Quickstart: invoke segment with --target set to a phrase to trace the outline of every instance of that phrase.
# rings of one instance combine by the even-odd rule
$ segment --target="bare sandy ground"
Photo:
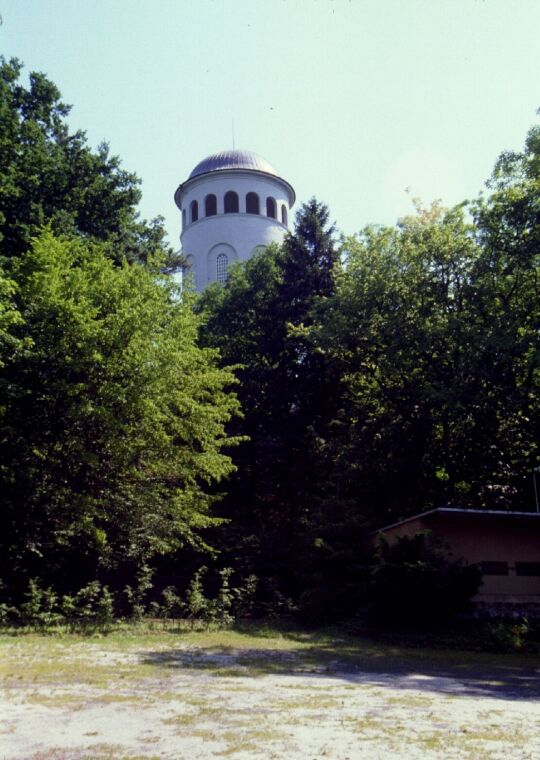
[[[0,757],[4,760],[76,760],[100,758],[167,758],[192,760],[227,757],[239,760],[251,758],[367,760],[427,758],[538,760],[540,752],[540,671],[500,681],[500,675],[475,677],[472,673],[445,675],[431,668],[393,668],[394,673],[371,667],[369,672],[337,661],[305,662],[298,652],[260,650],[216,651],[189,646],[140,648],[126,652],[85,642],[61,651],[32,649],[31,653],[15,642],[9,649],[12,665],[6,672],[0,702]]]

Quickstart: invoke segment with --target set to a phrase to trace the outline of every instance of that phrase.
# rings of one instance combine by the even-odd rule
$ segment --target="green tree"
[[[232,562],[242,565],[246,574],[254,572],[272,580],[281,591],[292,592],[300,580],[297,570],[302,564],[302,548],[322,473],[318,468],[320,434],[331,397],[323,354],[314,355],[303,334],[309,325],[314,304],[332,293],[337,259],[333,228],[328,226],[328,210],[312,198],[297,214],[294,232],[287,236],[281,248],[270,247],[265,252],[231,271],[226,287],[216,285],[207,289],[201,298],[200,307],[205,313],[204,338],[208,345],[219,347],[223,363],[238,365],[239,395],[244,417],[233,423],[234,432],[248,437],[234,455],[239,470],[231,483],[224,507],[232,522],[226,534]]]
[[[110,255],[120,260],[145,260],[163,247],[165,234],[160,217],[148,223],[139,220],[136,208],[141,196],[137,177],[121,168],[119,158],[110,156],[106,143],[93,152],[88,146],[84,132],[80,131],[70,134],[66,120],[71,108],[62,102],[58,89],[43,73],[30,73],[28,89],[20,81],[22,66],[15,58],[8,62],[0,57],[0,251],[7,256],[20,255],[27,249],[31,238],[48,222],[56,233],[75,234],[107,242]]]
[[[498,217],[501,198],[491,197],[477,206],[475,224],[466,222],[461,208],[447,211],[436,207],[404,220],[397,229],[367,229],[361,237],[347,242],[348,265],[338,279],[336,295],[325,304],[315,341],[337,367],[341,409],[330,445],[335,465],[332,476],[338,486],[355,495],[358,509],[379,525],[408,514],[441,505],[524,509],[531,501],[530,471],[538,455],[538,287],[538,253],[526,254],[528,232],[518,224],[509,233],[506,221]],[[501,242],[507,234],[515,248],[505,252]],[[520,234],[525,238],[523,247],[515,244]],[[529,204],[534,194],[529,186]],[[488,236],[488,218],[493,225]]]
[[[198,348],[198,323],[187,297],[181,298],[170,279],[158,273],[158,262],[144,266],[115,265],[102,245],[72,239],[60,240],[47,231],[34,241],[30,251],[4,265],[9,286],[7,297],[18,317],[8,330],[12,343],[4,342],[0,408],[0,490],[2,494],[1,577],[21,592],[29,577],[40,577],[47,583],[72,591],[97,578],[120,589],[151,561],[184,545],[205,547],[204,530],[217,523],[210,510],[216,498],[213,485],[233,471],[231,460],[224,450],[235,442],[226,436],[225,427],[239,408],[228,388],[234,378],[229,370],[217,368],[215,350]]]
[[[467,295],[470,284],[470,273],[477,251],[471,232],[459,209],[447,213],[435,207],[403,221],[400,228],[366,229],[361,237],[346,242],[347,266],[338,280],[336,295],[326,303],[317,342],[337,368],[340,379],[339,394],[341,408],[333,442],[334,474],[351,495],[354,491],[359,508],[381,522],[444,501],[454,489],[469,489],[472,472],[463,473],[461,449],[467,430],[467,394],[470,389],[470,358],[472,352]]]
[[[481,334],[478,356],[478,373],[484,388],[483,403],[478,416],[486,433],[485,454],[494,473],[483,494],[486,500],[509,506],[518,505],[526,507],[534,502],[530,471],[540,460],[540,340],[540,126],[536,125],[528,132],[523,151],[501,154],[488,185],[490,193],[476,202],[472,207],[477,235],[482,251],[474,272],[474,297],[477,304],[477,328]]]

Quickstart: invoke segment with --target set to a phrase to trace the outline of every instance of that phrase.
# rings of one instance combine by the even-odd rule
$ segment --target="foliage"
[[[520,509],[530,498],[530,472],[537,460],[540,428],[539,361],[535,328],[540,319],[535,270],[523,270],[513,261],[514,275],[494,273],[489,263],[494,255],[475,225],[466,222],[462,209],[447,211],[435,208],[403,221],[398,229],[366,229],[360,238],[346,241],[347,267],[338,277],[335,296],[325,302],[314,341],[338,369],[340,405],[329,446],[333,453],[332,480],[343,494],[354,495],[366,515],[378,525],[427,508],[446,505]],[[510,287],[509,296],[503,300],[499,289]]]
[[[396,625],[428,626],[453,619],[458,613],[469,610],[471,599],[478,590],[481,582],[481,573],[478,567],[450,561],[443,545],[433,539],[429,533],[419,533],[413,536],[401,536],[394,543],[390,543],[381,535],[368,586],[368,602],[373,620],[378,623]]]
[[[21,606],[21,620],[23,624],[38,625],[44,626],[53,624],[59,620],[57,605],[58,598],[55,592],[50,587],[42,589],[36,580],[30,578],[26,600]]]
[[[203,578],[209,570],[204,565],[196,572],[191,580],[186,593],[186,601],[184,607],[188,618],[209,623],[215,623],[221,626],[228,626],[235,620],[232,611],[235,595],[230,586],[230,578],[233,572],[231,568],[225,568],[219,571],[220,584],[217,594],[214,598],[206,597],[203,586]]]
[[[250,437],[237,453],[238,472],[224,505],[231,520],[224,545],[231,561],[260,576],[259,596],[269,583],[295,604],[306,619],[330,620],[345,616],[361,606],[365,560],[361,548],[366,529],[440,505],[520,509],[531,500],[530,471],[538,463],[540,432],[540,362],[537,327],[540,322],[538,231],[539,131],[531,130],[523,154],[504,155],[497,164],[489,196],[471,205],[472,219],[463,206],[445,211],[438,203],[402,220],[395,228],[370,227],[335,250],[326,210],[313,201],[300,211],[294,231],[281,250],[272,249],[233,272],[226,287],[215,286],[202,295],[201,303],[206,312],[205,341],[221,348],[228,364],[237,364],[244,417],[234,429]]]
[[[287,599],[299,582],[314,501],[318,495],[325,470],[319,466],[320,434],[332,405],[330,390],[331,381],[323,355],[312,351],[303,334],[310,322],[313,304],[334,292],[334,271],[338,258],[327,208],[313,199],[297,212],[294,233],[287,236],[281,248],[270,247],[263,253],[231,271],[226,286],[215,285],[204,292],[199,306],[205,317],[203,337],[207,344],[219,348],[225,365],[238,365],[239,393],[243,416],[233,422],[232,432],[247,437],[236,453],[237,474],[231,481],[222,509],[231,522],[221,533],[221,544],[227,559],[244,575],[255,574],[267,580],[258,587],[261,595],[270,583],[277,584],[277,598]]]
[[[216,368],[216,351],[197,347],[198,322],[187,298],[180,299],[170,279],[158,273],[159,266],[115,266],[101,246],[74,240],[59,240],[47,231],[33,242],[31,250],[6,266],[6,277],[17,285],[12,300],[19,316],[11,334],[24,348],[4,351],[0,409],[0,479],[3,502],[1,539],[3,575],[15,594],[25,579],[41,576],[59,590],[99,579],[122,589],[150,560],[185,545],[205,547],[201,532],[218,522],[209,512],[216,497],[211,486],[234,469],[224,449],[235,442],[225,434],[225,427],[239,407],[227,387],[234,380],[229,370]]]
[[[37,580],[30,579],[24,601],[18,609],[12,607],[8,620],[22,625],[43,628],[65,623],[75,626],[97,626],[103,629],[112,624],[114,617],[113,597],[107,586],[103,586],[97,581],[93,581],[72,595],[64,595],[60,598],[51,587],[43,588]]]
[[[84,131],[70,133],[66,120],[71,108],[63,103],[57,87],[42,73],[30,72],[28,89],[20,82],[22,66],[16,59],[6,61],[0,58],[0,243],[3,256],[21,255],[28,247],[31,239],[48,221],[56,233],[81,235],[106,242],[110,253],[118,260],[147,260],[164,246],[165,235],[161,217],[148,223],[138,220],[136,208],[141,196],[137,177],[121,168],[119,158],[109,155],[108,146],[103,142],[95,152],[88,147]]]
[[[540,126],[529,131],[523,151],[501,154],[485,194],[473,203],[448,210],[435,203],[391,227],[369,227],[338,245],[327,207],[313,199],[301,208],[285,241],[231,270],[227,284],[210,286],[197,301],[163,274],[177,267],[182,255],[164,251],[162,223],[138,220],[139,183],[103,145],[91,151],[82,132],[70,133],[59,90],[42,74],[31,72],[27,88],[21,82],[21,63],[2,60],[0,67],[0,378],[0,572],[5,580],[0,618],[9,619],[17,605],[25,620],[45,626],[59,616],[108,619],[114,613],[139,618],[148,612],[229,624],[234,615],[297,613],[312,623],[352,617],[362,608],[369,588],[378,619],[419,621],[454,613],[474,586],[472,572],[448,563],[441,548],[422,538],[383,547],[369,579],[363,542],[367,531],[416,512],[438,506],[522,509],[532,501],[530,472],[539,463],[540,419]],[[153,590],[151,576],[160,562],[163,576],[182,577],[181,586]],[[517,629],[493,629],[492,638],[517,642],[527,634]],[[443,594],[445,611],[434,606]],[[221,518],[212,510],[221,499]],[[219,483],[229,476],[225,494]]]
[[[147,593],[152,589],[153,585],[152,581],[153,571],[146,563],[143,563],[136,573],[134,581],[134,586],[127,584],[123,591],[127,605],[125,610],[129,617],[139,620],[145,615],[145,598]]]
[[[92,581],[77,592],[74,596],[64,595],[61,602],[61,609],[62,613],[67,620],[74,620],[78,622],[86,622],[90,623],[94,622],[98,625],[105,626],[112,623],[114,618],[114,604],[113,597],[107,586],[103,586],[97,581]]]
[[[500,620],[487,624],[487,629],[484,636],[484,646],[487,651],[508,652],[534,651],[534,646],[528,639],[531,632],[531,627],[527,618],[524,617],[519,620],[507,621],[509,620]]]

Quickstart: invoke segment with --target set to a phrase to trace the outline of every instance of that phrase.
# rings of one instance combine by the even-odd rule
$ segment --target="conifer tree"
[[[288,235],[280,249],[271,247],[244,265],[232,269],[226,286],[214,285],[204,292],[200,306],[206,313],[204,337],[208,344],[219,347],[225,364],[239,364],[239,398],[243,412],[242,420],[233,424],[233,432],[248,437],[235,454],[238,471],[231,484],[224,508],[232,521],[228,535],[231,549],[248,570],[273,578],[278,587],[293,592],[301,560],[303,539],[309,525],[313,499],[320,487],[319,477],[323,474],[317,463],[325,419],[329,406],[329,381],[322,354],[315,355],[304,334],[311,322],[315,303],[333,293],[337,257],[333,228],[328,225],[329,209],[312,198],[297,214],[294,232]]]

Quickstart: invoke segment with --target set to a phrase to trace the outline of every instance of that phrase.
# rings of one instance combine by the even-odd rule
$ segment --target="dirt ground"
[[[27,636],[1,637],[0,758],[4,760],[57,760],[161,758],[189,759],[229,757],[238,759],[259,758],[365,760],[399,759],[540,759],[540,662],[520,662],[514,658],[418,652],[412,654],[389,648],[352,646],[350,642],[266,636],[255,637],[223,632],[213,634],[116,636],[101,638]]]

